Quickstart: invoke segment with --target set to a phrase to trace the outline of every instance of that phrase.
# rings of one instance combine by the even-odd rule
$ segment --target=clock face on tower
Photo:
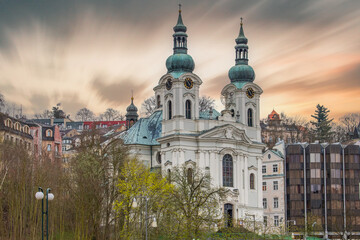
[[[184,86],[188,89],[191,89],[192,88],[194,84],[192,80],[190,79],[192,78],[186,78],[184,82]]]
[[[172,84],[173,84],[171,79],[168,79],[166,83],[166,89],[169,90],[172,88]]]
[[[248,98],[253,98],[255,94],[254,90],[250,87],[250,89],[249,87],[246,91],[246,94]]]

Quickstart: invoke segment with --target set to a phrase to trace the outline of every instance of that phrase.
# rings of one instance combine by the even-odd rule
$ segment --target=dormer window
[[[47,131],[46,129],[46,137],[52,137],[53,133],[52,134],[52,130],[48,129]]]
[[[21,126],[19,122],[16,122],[14,125],[14,129],[18,131],[22,130],[21,129]]]
[[[6,119],[5,122],[5,126],[11,128],[12,126],[12,121],[10,119]]]

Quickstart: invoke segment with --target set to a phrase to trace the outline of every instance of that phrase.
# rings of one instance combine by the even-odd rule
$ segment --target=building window
[[[172,102],[170,101],[168,101],[168,118],[169,120],[172,119]]]
[[[252,172],[250,175],[250,189],[255,189],[255,176]]]
[[[191,102],[190,100],[186,100],[185,105],[185,109],[186,119],[191,119]]]
[[[157,95],[157,108],[160,108],[161,104],[160,99],[160,95]]]
[[[262,168],[262,173],[266,173],[266,165],[263,165]]]
[[[50,130],[46,130],[46,137],[52,137],[52,131]]]
[[[273,190],[278,190],[278,181],[273,181]]]
[[[47,151],[51,151],[51,144],[48,144],[47,147]]]
[[[156,160],[158,164],[161,164],[161,155],[159,151],[156,156]]]
[[[277,173],[278,171],[278,165],[277,164],[273,164],[273,173]]]
[[[267,199],[265,198],[263,198],[263,208],[266,209],[267,207]]]
[[[268,159],[271,159],[271,154],[268,154]]]
[[[310,169],[310,177],[313,178],[321,178],[321,170],[319,169]]]
[[[310,162],[320,162],[320,153],[310,153]]]
[[[276,198],[278,197],[274,198],[274,208],[278,208],[279,204],[278,202],[278,198]]]
[[[253,113],[252,109],[249,108],[247,112],[248,114],[248,126],[252,127],[253,125]]]
[[[223,158],[223,186],[229,187],[233,187],[233,160],[231,155],[229,154],[225,154]]]
[[[274,216],[274,225],[275,227],[279,226],[279,216]]]
[[[268,222],[267,216],[265,216],[263,217],[264,225],[267,226],[267,222]]]
[[[192,168],[188,168],[187,171],[187,178],[188,184],[192,184],[193,180],[192,182],[193,176],[193,169]]]
[[[311,184],[311,192],[314,193],[320,193],[321,187],[321,185],[317,184]]]
[[[262,184],[262,190],[265,191],[267,190],[267,184],[268,183],[264,182]]]

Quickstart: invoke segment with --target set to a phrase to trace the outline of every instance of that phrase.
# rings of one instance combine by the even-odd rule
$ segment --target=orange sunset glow
[[[132,89],[134,93],[134,103],[140,108],[142,102],[153,94],[153,89],[162,75],[166,73],[165,61],[172,53],[172,29],[177,19],[178,1],[157,0],[153,1],[70,1],[8,1],[0,1],[0,91],[7,101],[22,106],[24,113],[29,116],[50,108],[61,101],[63,110],[73,117],[80,108],[86,107],[99,114],[111,106],[123,113],[130,102]],[[224,109],[220,101],[220,91],[229,82],[228,71],[235,63],[235,39],[239,32],[240,16],[244,19],[244,32],[249,41],[249,62],[256,74],[255,81],[264,91],[261,97],[261,118],[266,117],[274,108],[278,112],[284,112],[288,115],[301,115],[308,119],[319,102],[331,110],[330,116],[335,119],[347,113],[360,112],[360,1],[319,0],[279,1],[200,0],[196,1],[181,1],[183,20],[188,29],[188,52],[195,61],[195,72],[203,81],[200,94],[216,98],[216,110]]]

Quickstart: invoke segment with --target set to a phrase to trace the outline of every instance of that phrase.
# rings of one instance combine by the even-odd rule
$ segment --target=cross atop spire
[[[243,25],[243,21],[242,23],[243,19],[244,18],[240,17],[241,22],[241,26]]]
[[[179,7],[179,14],[181,11],[181,6],[183,5],[179,4],[178,3]]]
[[[134,97],[133,96],[133,90],[131,90],[132,94],[131,101],[133,102]]]

